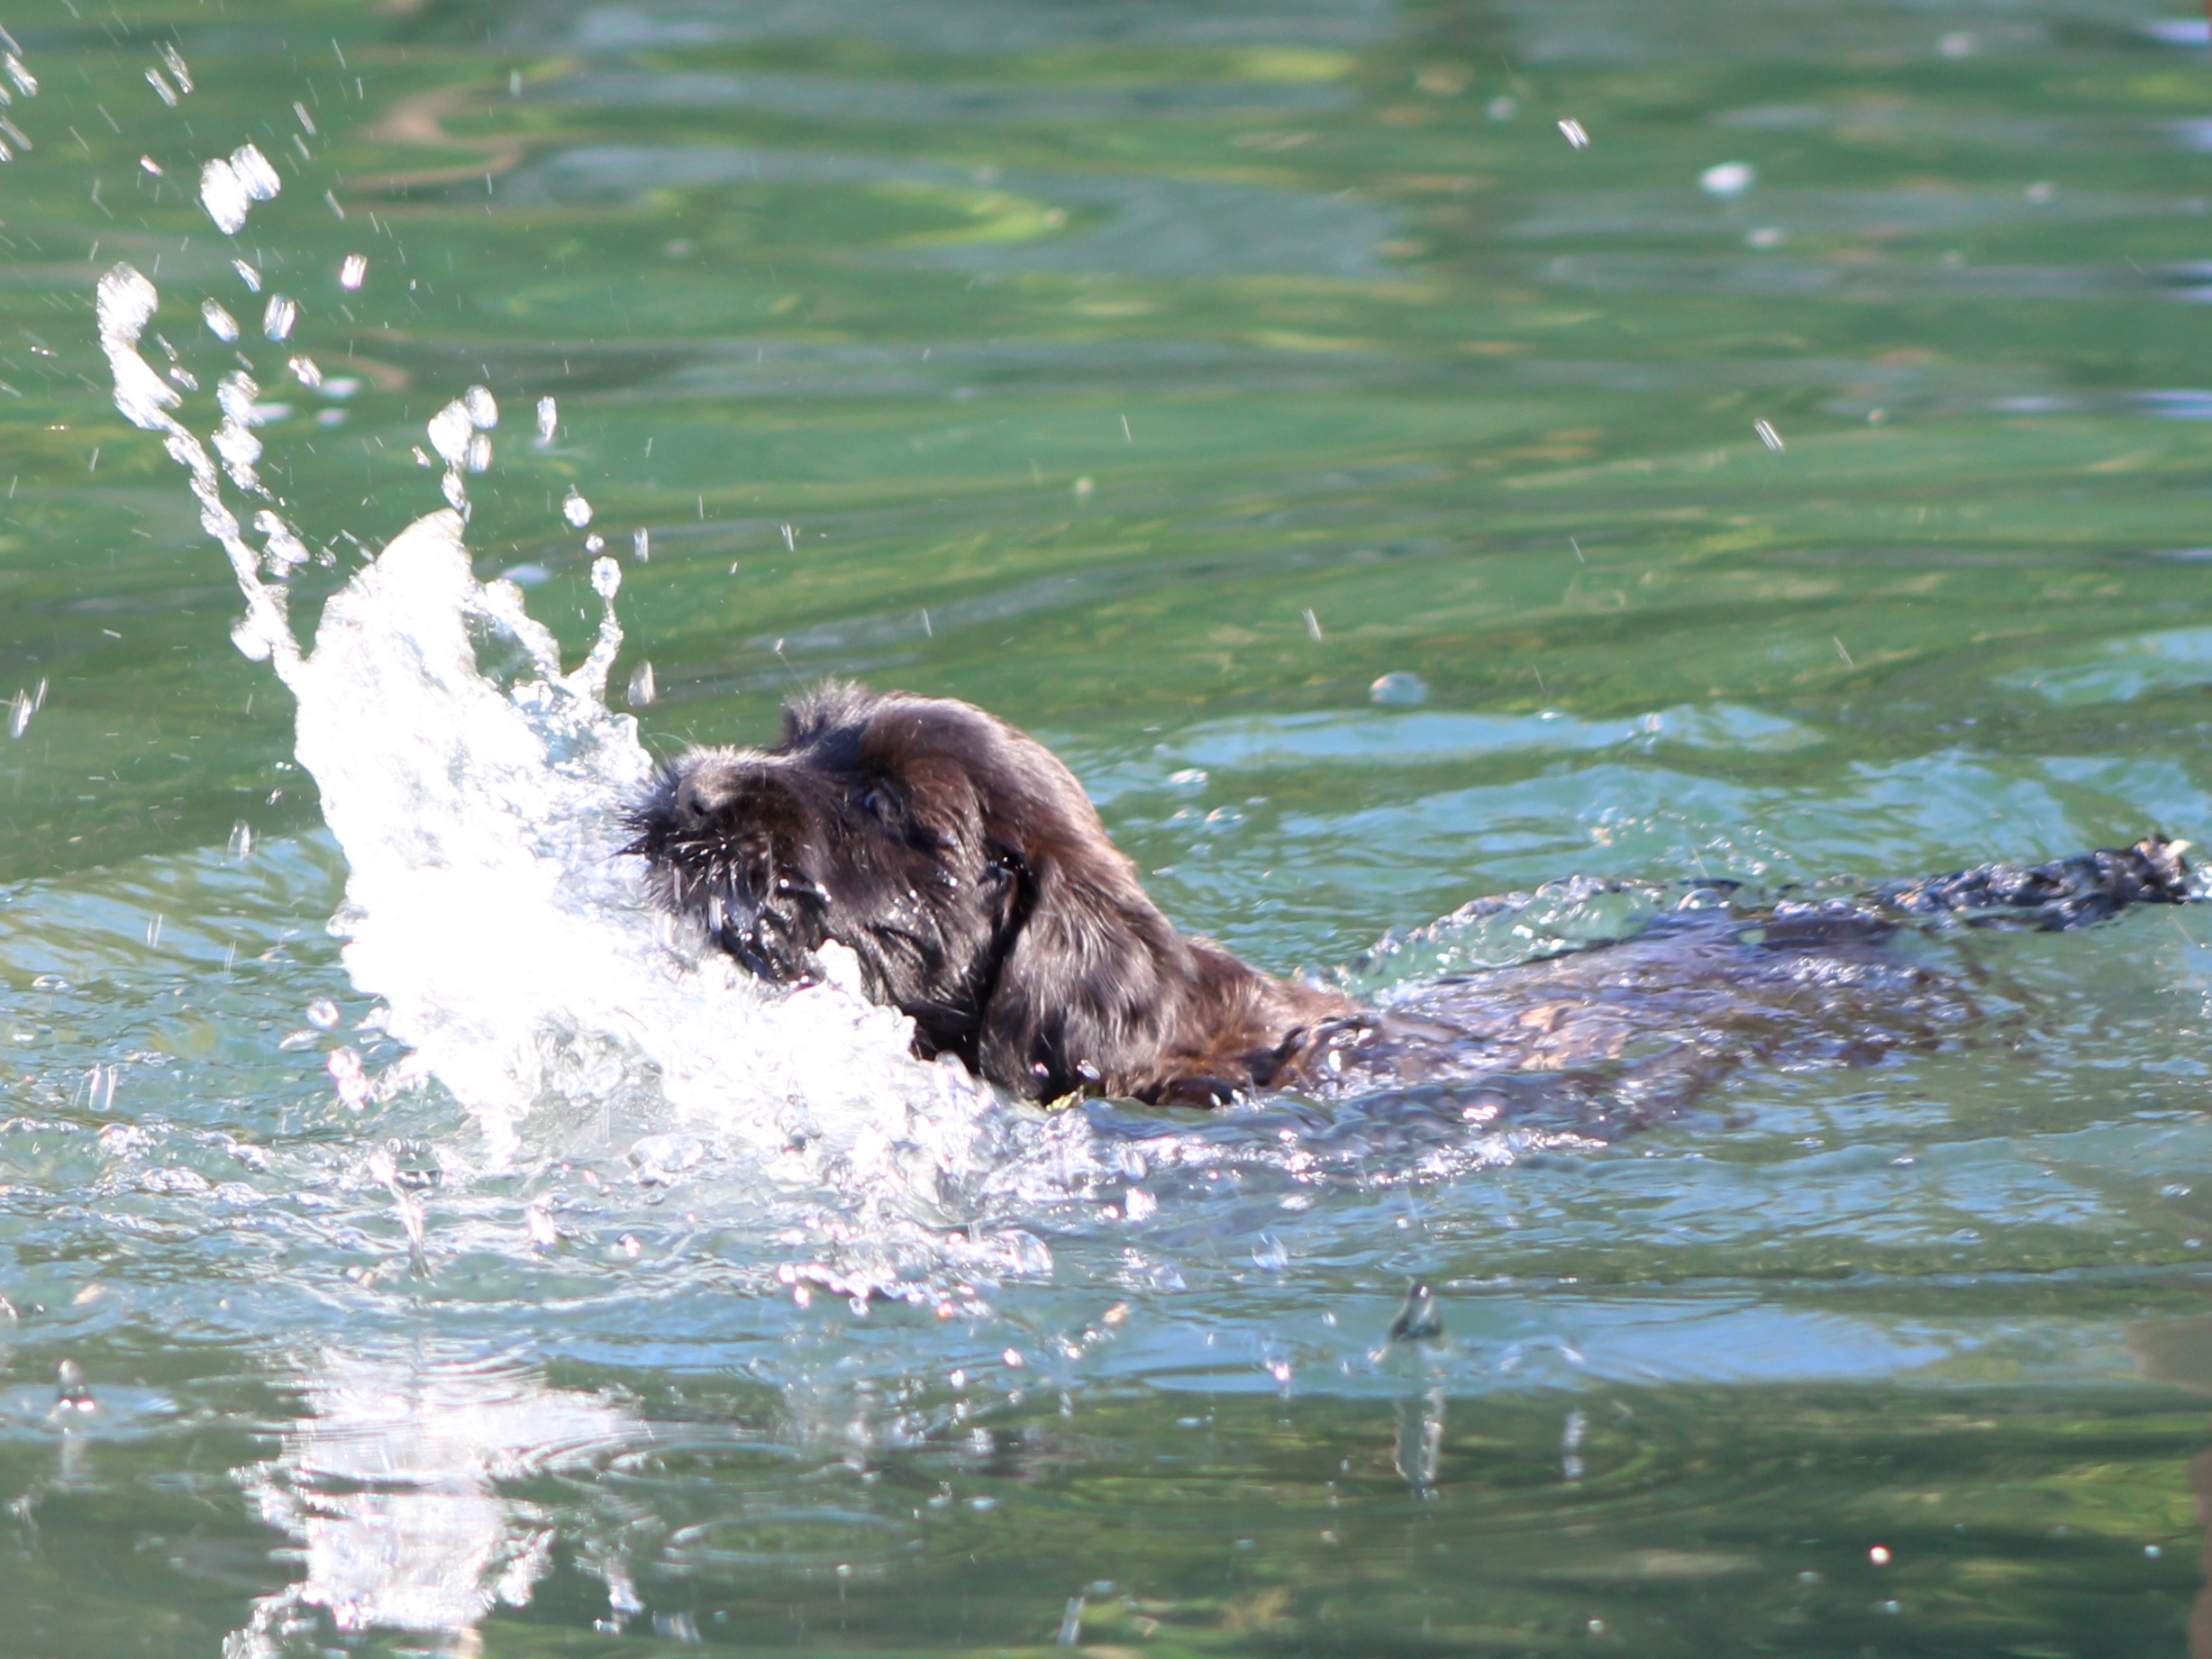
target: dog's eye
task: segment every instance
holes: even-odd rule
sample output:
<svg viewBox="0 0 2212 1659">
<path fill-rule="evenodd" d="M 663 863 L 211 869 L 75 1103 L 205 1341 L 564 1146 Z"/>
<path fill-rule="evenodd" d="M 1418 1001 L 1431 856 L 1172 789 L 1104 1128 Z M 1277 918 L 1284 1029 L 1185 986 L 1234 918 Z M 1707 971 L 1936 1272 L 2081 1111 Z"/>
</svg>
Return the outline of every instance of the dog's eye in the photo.
<svg viewBox="0 0 2212 1659">
<path fill-rule="evenodd" d="M 887 791 L 876 787 L 869 787 L 861 790 L 857 798 L 856 804 L 862 812 L 879 820 L 886 820 L 891 816 L 892 801 Z"/>
</svg>

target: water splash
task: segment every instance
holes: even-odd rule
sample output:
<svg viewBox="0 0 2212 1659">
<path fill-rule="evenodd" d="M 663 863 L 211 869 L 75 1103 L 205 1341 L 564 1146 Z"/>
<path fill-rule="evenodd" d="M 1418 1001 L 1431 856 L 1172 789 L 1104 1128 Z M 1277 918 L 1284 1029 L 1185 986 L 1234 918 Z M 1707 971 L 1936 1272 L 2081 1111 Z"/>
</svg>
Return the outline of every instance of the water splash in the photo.
<svg viewBox="0 0 2212 1659">
<path fill-rule="evenodd" d="M 327 601 L 307 651 L 290 627 L 287 579 L 307 551 L 258 476 L 250 376 L 238 370 L 222 384 L 213 454 L 175 415 L 181 397 L 138 350 L 159 298 L 142 274 L 121 265 L 101 278 L 97 314 L 120 409 L 185 468 L 206 530 L 226 550 L 247 609 L 233 635 L 249 658 L 269 661 L 297 700 L 296 748 L 350 869 L 337 931 L 353 982 L 388 1007 L 387 1028 L 410 1056 L 378 1078 L 332 1070 L 342 1099 L 357 1108 L 433 1079 L 475 1116 L 491 1164 L 533 1153 L 680 1129 L 700 1136 L 715 1172 L 787 1220 L 798 1193 L 808 1225 L 789 1238 L 821 1247 L 818 1260 L 786 1265 L 785 1283 L 846 1295 L 943 1298 L 946 1263 L 966 1272 L 1038 1270 L 1051 1257 L 1019 1228 L 976 1230 L 1048 1175 L 1054 1190 L 1088 1179 L 1088 1122 L 1079 1114 L 1053 1119 L 1000 1098 L 955 1065 L 915 1061 L 906 1018 L 865 1001 L 854 964 L 832 951 L 825 983 L 772 997 L 717 953 L 701 950 L 645 902 L 619 816 L 651 772 L 633 719 L 606 706 L 607 680 L 621 648 L 618 563 L 601 557 L 591 570 L 603 611 L 595 645 L 572 671 L 513 581 L 476 579 L 466 550 L 464 472 L 485 463 L 496 404 L 478 387 L 430 421 L 450 505 L 410 524 Z M 224 484 L 270 503 L 255 513 L 256 549 L 224 497 Z"/>
</svg>

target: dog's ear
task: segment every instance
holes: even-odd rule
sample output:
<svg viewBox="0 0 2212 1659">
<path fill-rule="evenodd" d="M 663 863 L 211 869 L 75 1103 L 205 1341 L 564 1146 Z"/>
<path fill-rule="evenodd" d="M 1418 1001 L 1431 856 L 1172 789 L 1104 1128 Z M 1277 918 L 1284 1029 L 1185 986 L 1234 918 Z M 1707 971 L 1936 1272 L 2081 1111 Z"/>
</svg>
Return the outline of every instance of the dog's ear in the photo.
<svg viewBox="0 0 2212 1659">
<path fill-rule="evenodd" d="M 841 731 L 851 734 L 855 740 L 882 698 L 858 683 L 832 679 L 787 698 L 782 707 L 779 750 L 788 752 L 821 741 L 828 734 Z"/>
<path fill-rule="evenodd" d="M 1031 1099 L 1052 1099 L 1078 1091 L 1134 1093 L 1151 1083 L 1187 977 L 1175 971 L 1187 944 L 1132 880 L 1095 859 L 1033 856 L 1015 865 L 1019 886 L 993 980 L 985 992 L 978 1040 L 978 1068 L 986 1078 Z"/>
</svg>

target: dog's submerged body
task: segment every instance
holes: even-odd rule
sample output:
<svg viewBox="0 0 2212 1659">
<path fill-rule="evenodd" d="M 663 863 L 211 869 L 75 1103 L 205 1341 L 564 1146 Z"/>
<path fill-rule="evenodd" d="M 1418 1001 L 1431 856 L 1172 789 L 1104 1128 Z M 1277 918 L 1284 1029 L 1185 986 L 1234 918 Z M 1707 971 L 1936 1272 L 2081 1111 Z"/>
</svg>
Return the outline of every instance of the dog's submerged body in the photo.
<svg viewBox="0 0 2212 1659">
<path fill-rule="evenodd" d="M 814 976 L 820 949 L 833 941 L 855 953 L 869 994 L 913 1017 L 918 1053 L 957 1056 L 979 1075 L 1033 1100 L 1085 1093 L 1205 1105 L 1272 1089 L 1336 1097 L 1410 1088 L 1468 1091 L 1485 1111 L 1563 1105 L 1595 1126 L 1662 1117 L 1745 1060 L 1864 1062 L 1893 1045 L 1930 1044 L 1974 1016 L 1963 986 L 1893 947 L 1892 937 L 1933 916 L 2003 912 L 2052 928 L 2095 920 L 2131 903 L 2187 898 L 2179 848 L 2160 839 L 2028 868 L 1992 865 L 1885 890 L 1871 898 L 1738 911 L 1722 902 L 1670 912 L 1636 937 L 1538 963 L 1438 981 L 1371 1010 L 1333 990 L 1260 972 L 1210 941 L 1180 934 L 1151 900 L 1074 777 L 1042 744 L 969 704 L 832 684 L 786 705 L 781 741 L 767 751 L 696 749 L 678 759 L 631 816 L 657 898 L 763 980 L 791 984 Z"/>
</svg>

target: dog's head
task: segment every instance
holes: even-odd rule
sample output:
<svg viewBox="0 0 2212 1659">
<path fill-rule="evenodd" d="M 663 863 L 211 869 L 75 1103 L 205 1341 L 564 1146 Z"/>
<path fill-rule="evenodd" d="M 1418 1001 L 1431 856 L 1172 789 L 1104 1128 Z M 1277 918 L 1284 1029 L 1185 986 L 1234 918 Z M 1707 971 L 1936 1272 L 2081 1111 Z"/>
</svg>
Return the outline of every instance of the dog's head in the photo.
<svg viewBox="0 0 2212 1659">
<path fill-rule="evenodd" d="M 856 953 L 869 994 L 912 1016 L 924 1053 L 956 1053 L 980 1075 L 1036 1099 L 1087 1089 L 1139 1092 L 1187 998 L 1194 953 L 1148 898 L 1075 778 L 1043 745 L 967 703 L 832 684 L 786 704 L 781 739 L 769 750 L 692 749 L 666 769 L 631 816 L 632 852 L 648 860 L 657 897 L 669 908 L 696 920 L 719 946 L 763 980 L 789 984 L 812 977 L 823 944 L 834 940 Z"/>
</svg>

